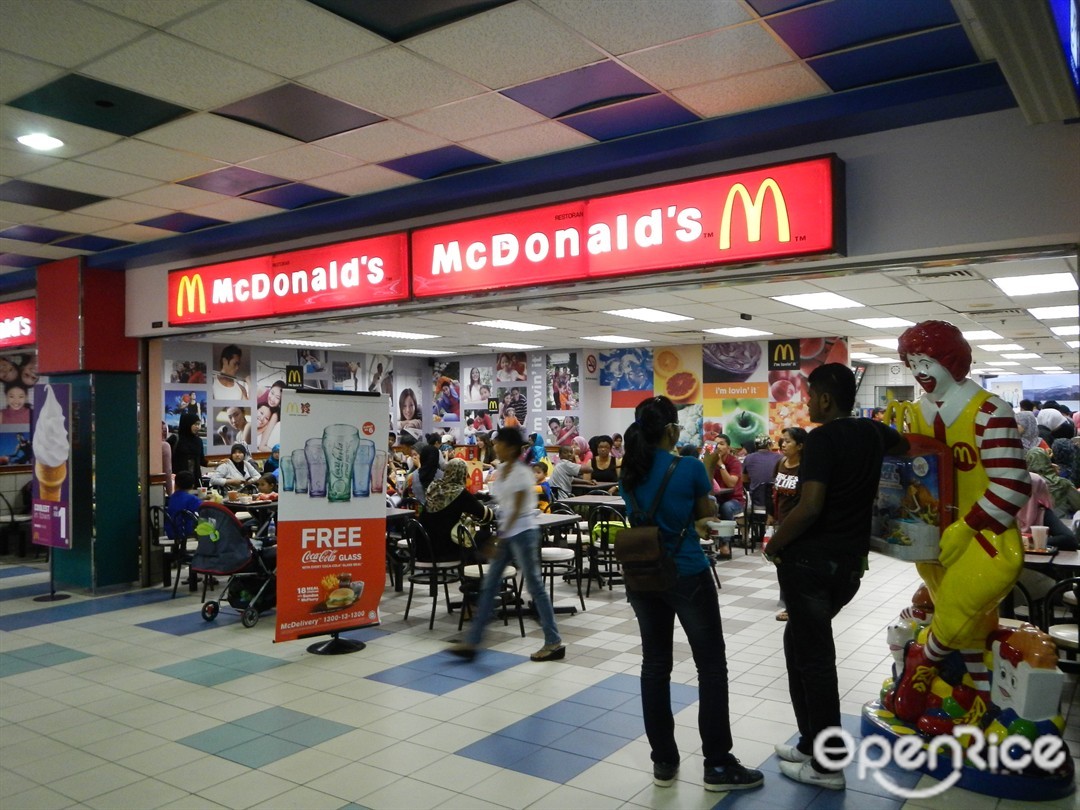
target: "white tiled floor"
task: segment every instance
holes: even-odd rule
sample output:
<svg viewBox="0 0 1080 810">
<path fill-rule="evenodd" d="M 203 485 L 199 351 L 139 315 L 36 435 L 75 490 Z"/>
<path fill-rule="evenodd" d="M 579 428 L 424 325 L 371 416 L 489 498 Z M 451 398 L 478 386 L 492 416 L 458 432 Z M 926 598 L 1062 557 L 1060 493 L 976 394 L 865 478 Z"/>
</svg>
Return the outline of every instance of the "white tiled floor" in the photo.
<svg viewBox="0 0 1080 810">
<path fill-rule="evenodd" d="M 565 662 L 516 666 L 440 697 L 365 679 L 367 675 L 432 654 L 456 637 L 457 617 L 440 612 L 434 631 L 428 631 L 424 599 L 410 622 L 403 622 L 404 596 L 388 590 L 383 602 L 383 629 L 392 631 L 351 656 L 323 657 L 307 654 L 304 643 L 273 645 L 271 616 L 249 631 L 236 622 L 192 635 L 176 636 L 136 626 L 147 621 L 198 613 L 198 600 L 190 597 L 0 633 L 0 653 L 48 643 L 80 651 L 90 657 L 0 679 L 0 807 L 4 810 L 44 808 L 339 808 L 351 805 L 374 808 L 710 808 L 725 796 L 702 791 L 695 705 L 676 714 L 677 735 L 684 758 L 679 780 L 667 791 L 652 786 L 648 747 L 640 737 L 563 785 L 457 755 L 458 750 L 616 673 L 637 674 L 640 659 L 632 612 L 620 592 L 594 591 L 586 612 L 559 620 L 570 647 Z M 781 650 L 783 625 L 774 620 L 775 580 L 765 563 L 736 551 L 735 564 L 721 566 L 721 599 L 729 654 L 732 722 L 736 753 L 747 765 L 758 765 L 795 732 Z M 843 712 L 856 716 L 890 672 L 884 630 L 919 584 L 913 566 L 876 555 L 858 596 L 836 620 Z M 351 725 L 354 730 L 254 770 L 175 741 L 276 706 Z M 200 686 L 157 673 L 154 669 L 229 650 L 242 650 L 281 660 L 288 664 L 213 686 Z M 497 650 L 527 655 L 541 644 L 538 625 L 527 622 L 527 639 L 497 622 L 488 633 Z M 952 790 L 937 799 L 909 803 L 910 807 L 1012 809 L 1021 805 Z M 696 682 L 687 645 L 676 646 L 675 682 Z M 1073 747 L 1080 741 L 1080 716 L 1071 679 L 1066 704 Z M 43 607 L 28 598 L 0 602 L 0 616 Z M 0 589 L 44 581 L 44 573 L 0 580 Z M 753 805 L 767 807 L 773 773 Z M 1080 807 L 1075 796 L 1041 806 Z M 557 602 L 570 603 L 571 588 L 560 584 Z M 845 807 L 858 807 L 858 794 L 849 793 Z"/>
</svg>

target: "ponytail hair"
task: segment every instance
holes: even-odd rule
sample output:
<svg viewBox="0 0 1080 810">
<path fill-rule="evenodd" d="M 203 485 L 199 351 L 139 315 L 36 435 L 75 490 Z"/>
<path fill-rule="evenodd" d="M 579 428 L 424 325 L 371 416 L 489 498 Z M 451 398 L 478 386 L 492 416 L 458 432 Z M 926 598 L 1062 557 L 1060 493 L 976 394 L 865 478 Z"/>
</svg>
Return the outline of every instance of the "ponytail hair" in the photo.
<svg viewBox="0 0 1080 810">
<path fill-rule="evenodd" d="M 663 437 L 665 429 L 672 423 L 677 423 L 678 416 L 676 406 L 665 396 L 656 396 L 640 403 L 635 410 L 635 421 L 624 433 L 624 443 L 625 451 L 622 462 L 621 475 L 623 486 L 629 490 L 637 488 L 647 479 L 652 467 L 654 452 Z"/>
</svg>

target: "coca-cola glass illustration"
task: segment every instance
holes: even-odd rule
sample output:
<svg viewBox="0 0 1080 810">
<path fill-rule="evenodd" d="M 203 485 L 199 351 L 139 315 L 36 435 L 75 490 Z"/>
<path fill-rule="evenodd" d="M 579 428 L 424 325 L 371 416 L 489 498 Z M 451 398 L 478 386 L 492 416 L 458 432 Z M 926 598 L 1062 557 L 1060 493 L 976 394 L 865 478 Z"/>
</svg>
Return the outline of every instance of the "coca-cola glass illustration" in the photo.
<svg viewBox="0 0 1080 810">
<path fill-rule="evenodd" d="M 293 450 L 290 456 L 294 470 L 295 480 L 294 491 L 298 494 L 304 494 L 308 493 L 309 481 L 308 467 L 304 449 Z"/>
<path fill-rule="evenodd" d="M 281 469 L 281 473 L 282 487 L 283 491 L 294 491 L 295 477 L 295 468 L 291 456 L 282 456 L 280 465 Z"/>
<path fill-rule="evenodd" d="M 352 494 L 351 479 L 358 446 L 361 441 L 357 427 L 345 424 L 333 424 L 324 428 L 321 444 L 326 466 L 326 492 L 328 500 L 335 502 L 349 501 Z"/>
<path fill-rule="evenodd" d="M 375 443 L 367 439 L 360 439 L 352 470 L 352 494 L 356 497 L 369 497 L 371 490 L 372 467 L 375 456 Z"/>
<path fill-rule="evenodd" d="M 327 462 L 321 438 L 310 438 L 304 444 L 304 456 L 307 462 L 308 482 L 308 495 L 312 498 L 326 497 L 327 479 Z"/>
<path fill-rule="evenodd" d="M 386 451 L 380 450 L 375 453 L 375 460 L 371 468 L 371 492 L 378 494 L 382 494 L 385 488 L 387 455 Z"/>
</svg>

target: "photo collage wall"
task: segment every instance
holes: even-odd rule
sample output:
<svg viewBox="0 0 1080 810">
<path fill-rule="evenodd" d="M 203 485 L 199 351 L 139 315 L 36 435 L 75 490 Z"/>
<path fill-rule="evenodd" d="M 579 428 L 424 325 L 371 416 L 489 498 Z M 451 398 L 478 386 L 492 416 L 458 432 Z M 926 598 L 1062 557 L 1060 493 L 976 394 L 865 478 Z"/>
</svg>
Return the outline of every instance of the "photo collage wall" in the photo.
<svg viewBox="0 0 1080 810">
<path fill-rule="evenodd" d="M 38 381 L 47 383 L 47 379 L 38 377 L 36 352 L 30 351 L 0 354 L 0 383 L 3 387 L 3 400 L 0 404 L 0 466 L 15 466 L 33 464 L 31 426 L 31 417 L 33 405 L 33 387 Z"/>
</svg>

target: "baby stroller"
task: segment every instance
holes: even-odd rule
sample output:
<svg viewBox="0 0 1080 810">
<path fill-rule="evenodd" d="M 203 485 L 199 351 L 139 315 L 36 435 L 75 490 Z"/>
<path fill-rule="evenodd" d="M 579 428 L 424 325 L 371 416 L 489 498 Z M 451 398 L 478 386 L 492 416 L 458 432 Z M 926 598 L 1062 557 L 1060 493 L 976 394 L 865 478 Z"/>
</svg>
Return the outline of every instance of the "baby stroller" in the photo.
<svg viewBox="0 0 1080 810">
<path fill-rule="evenodd" d="M 229 577 L 221 596 L 232 607 L 240 611 L 242 624 L 249 628 L 255 626 L 262 612 L 272 609 L 276 604 L 276 547 L 256 548 L 235 516 L 226 507 L 213 503 L 204 503 L 199 510 L 199 520 L 195 528 L 198 544 L 190 566 L 192 571 L 206 575 Z M 220 602 L 216 600 L 206 601 L 206 590 L 204 586 L 201 616 L 208 622 L 215 619 L 220 609 Z"/>
</svg>

